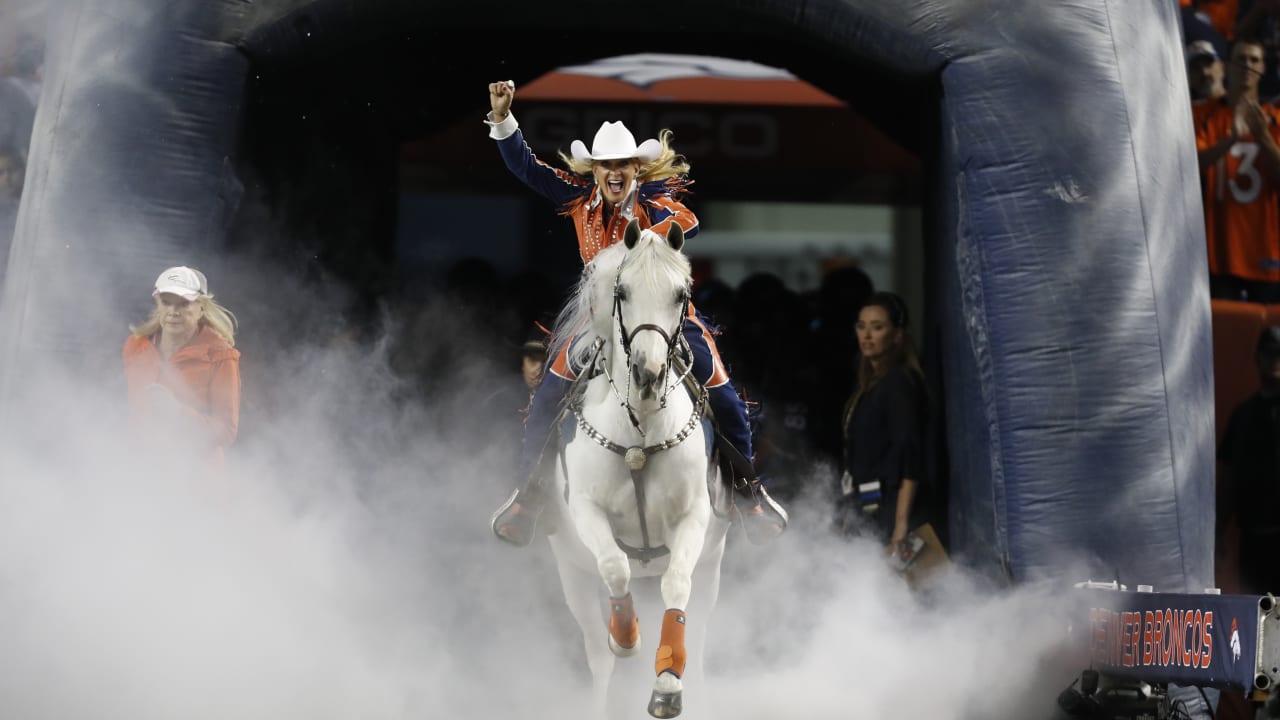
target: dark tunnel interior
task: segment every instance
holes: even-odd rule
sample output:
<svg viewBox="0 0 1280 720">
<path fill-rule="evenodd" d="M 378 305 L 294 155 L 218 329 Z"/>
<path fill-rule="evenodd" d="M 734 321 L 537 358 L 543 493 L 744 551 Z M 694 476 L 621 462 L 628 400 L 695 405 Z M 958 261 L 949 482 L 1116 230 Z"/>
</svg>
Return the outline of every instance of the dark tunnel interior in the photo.
<svg viewBox="0 0 1280 720">
<path fill-rule="evenodd" d="M 787 169 L 716 166 L 694 158 L 697 203 L 718 200 L 913 204 L 928 208 L 930 167 L 937 150 L 941 85 L 937 75 L 915 75 L 861 58 L 844 48 L 834 48 L 772 18 L 737 12 L 732 30 L 710 9 L 699 7 L 662 32 L 639 25 L 630 31 L 587 34 L 573 23 L 534 12 L 490 28 L 474 9 L 459 7 L 429 15 L 394 2 L 363 13 L 344 3 L 320 2 L 288 13 L 254 33 L 243 45 L 251 64 L 243 105 L 238 156 L 233 158 L 246 190 L 229 246 L 277 254 L 350 285 L 363 302 L 373 302 L 395 289 L 397 200 L 402 185 L 401 160 L 406 143 L 425 142 L 427 170 L 413 180 L 421 190 L 489 196 L 518 195 L 524 191 L 505 171 L 480 122 L 487 109 L 485 83 L 507 77 L 521 86 L 560 66 L 638 52 L 681 53 L 744 59 L 786 70 L 834 96 L 921 163 L 917 174 L 880 173 L 857 157 L 797 157 Z M 544 243 L 537 270 L 559 277 L 577 271 L 573 242 Z M 524 220 L 530 243 L 543 236 L 569 235 L 572 230 L 539 207 Z M 830 121 L 798 117 L 785 127 L 822 134 L 833 149 L 844 140 Z M 646 108 L 617 106 L 618 117 L 632 117 Z M 264 222 L 274 230 L 264 239 L 259 231 Z"/>
<path fill-rule="evenodd" d="M 390 299 L 423 296 L 421 272 L 404 269 L 400 205 L 407 191 L 439 195 L 446 203 L 466 195 L 477 216 L 472 227 L 415 228 L 427 245 L 448 233 L 474 235 L 476 243 L 533 248 L 518 279 L 531 302 L 498 331 L 514 342 L 560 300 L 582 268 L 571 224 L 551 211 L 507 172 L 481 121 L 488 109 L 487 83 L 509 77 L 521 87 L 562 66 L 635 53 L 671 53 L 742 59 L 785 70 L 846 103 L 848 109 L 781 106 L 706 110 L 767 113 L 785 133 L 819 137 L 815 154 L 759 165 L 718 154 L 704 162 L 693 155 L 693 208 L 713 202 L 874 204 L 921 207 L 923 237 L 930 238 L 932 175 L 939 149 L 941 81 L 938 75 L 915 75 L 821 45 L 799 31 L 776 22 L 726 31 L 711 23 L 664 33 L 641 30 L 596 36 L 583 43 L 581 31 L 551 28 L 516 32 L 508 21 L 497 30 L 419 17 L 367 16 L 351 32 L 326 32 L 335 22 L 303 12 L 256 36 L 257 45 L 244 48 L 252 61 L 243 105 L 237 173 L 247 187 L 228 247 L 268 254 L 318 280 L 336 281 L 351 289 L 347 316 L 366 328 Z M 578 124 L 553 147 L 534 148 L 548 162 L 575 137 L 589 139 L 603 114 L 625 119 L 638 133 L 655 134 L 664 109 L 630 104 L 593 104 L 589 111 L 569 102 L 563 108 Z M 489 267 L 462 265 L 436 268 L 437 285 L 452 285 L 458 272 L 476 274 L 464 283 L 498 284 Z M 915 162 L 909 171 L 881 164 L 877 155 L 886 144 Z M 924 257 L 909 262 L 923 271 L 926 305 L 932 268 L 926 240 Z M 673 125 L 678 145 L 697 139 L 698 127 Z M 932 331 L 924 328 L 924 361 L 931 362 Z M 752 383 L 746 361 L 736 363 L 745 383 Z M 818 445 L 834 453 L 833 430 Z M 411 146 L 418 163 L 409 172 L 405 159 Z M 516 94 L 517 118 L 530 107 Z M 492 223 L 493 213 L 516 215 Z"/>
</svg>

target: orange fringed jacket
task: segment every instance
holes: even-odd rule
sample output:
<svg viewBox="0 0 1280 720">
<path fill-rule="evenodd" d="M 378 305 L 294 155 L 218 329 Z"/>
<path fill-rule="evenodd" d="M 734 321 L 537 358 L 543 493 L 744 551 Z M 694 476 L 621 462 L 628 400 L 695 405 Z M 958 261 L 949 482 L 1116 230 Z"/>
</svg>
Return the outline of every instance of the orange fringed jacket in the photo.
<svg viewBox="0 0 1280 720">
<path fill-rule="evenodd" d="M 672 223 L 680 225 L 687 239 L 695 237 L 699 229 L 699 219 L 682 203 L 692 181 L 686 178 L 676 177 L 639 183 L 611 217 L 606 217 L 599 189 L 595 186 L 594 179 L 551 167 L 536 157 L 525 141 L 522 133 L 517 129 L 513 134 L 496 142 L 508 170 L 529 187 L 555 204 L 561 214 L 572 219 L 577 235 L 581 259 L 588 264 L 600 250 L 621 240 L 626 226 L 631 219 L 637 219 L 641 227 L 664 235 Z"/>
<path fill-rule="evenodd" d="M 641 227 L 664 235 L 672 224 L 680 225 L 687 239 L 696 236 L 700 227 L 698 218 L 683 202 L 692 181 L 681 177 L 638 183 L 610 217 L 605 217 L 604 203 L 593 179 L 550 166 L 539 159 L 528 146 L 521 132 L 517 130 L 497 142 L 502 157 L 510 172 L 533 190 L 555 203 L 561 214 L 572 219 L 577 234 L 580 256 L 585 264 L 590 262 L 600 250 L 621 241 L 626 226 L 631 219 L 637 219 Z M 690 302 L 688 312 L 690 321 L 699 327 L 711 353 L 712 372 L 709 378 L 699 378 L 709 387 L 717 387 L 730 381 L 712 334 Z M 569 363 L 567 346 L 551 361 L 550 372 L 565 379 L 576 379 L 576 373 Z"/>
<path fill-rule="evenodd" d="M 123 343 L 123 362 L 127 381 L 130 414 L 135 423 L 145 420 L 154 413 L 147 389 L 148 385 L 159 384 L 168 389 L 191 419 L 206 431 L 213 461 L 220 463 L 225 450 L 237 438 L 241 389 L 239 369 L 240 353 L 207 326 L 202 326 L 189 343 L 164 360 L 150 337 L 131 336 Z"/>
</svg>

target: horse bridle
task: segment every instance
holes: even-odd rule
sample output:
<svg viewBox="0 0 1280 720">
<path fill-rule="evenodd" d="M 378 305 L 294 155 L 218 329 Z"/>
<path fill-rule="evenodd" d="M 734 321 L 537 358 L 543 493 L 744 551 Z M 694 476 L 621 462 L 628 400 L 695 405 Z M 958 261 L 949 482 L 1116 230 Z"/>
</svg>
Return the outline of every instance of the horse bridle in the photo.
<svg viewBox="0 0 1280 720">
<path fill-rule="evenodd" d="M 638 334 L 646 330 L 658 333 L 667 348 L 665 363 L 667 367 L 675 367 L 674 362 L 678 350 L 683 350 L 685 358 L 684 370 L 674 383 L 665 387 L 660 397 L 660 407 L 665 408 L 668 395 L 673 388 L 681 384 L 686 376 L 692 369 L 692 352 L 679 329 L 670 334 L 664 327 L 651 323 L 643 323 L 628 332 L 622 310 L 623 294 L 621 284 L 621 275 L 624 268 L 620 266 L 614 283 L 612 317 L 616 319 L 621 342 L 626 358 L 630 360 L 632 344 Z M 628 383 L 627 392 L 623 393 L 618 389 L 611 376 L 608 377 L 611 386 L 626 410 L 632 423 L 643 437 L 644 434 L 628 401 L 630 386 L 630 374 L 628 374 Z M 689 310 L 690 297 L 686 288 L 678 316 L 677 327 L 682 327 Z"/>
<path fill-rule="evenodd" d="M 679 332 L 669 335 L 666 329 L 656 324 L 650 323 L 642 323 L 629 332 L 622 314 L 622 289 L 616 280 L 614 290 L 614 300 L 613 315 L 617 320 L 623 349 L 629 359 L 631 351 L 631 345 L 636 335 L 645 330 L 656 332 L 662 337 L 668 349 L 666 359 L 670 360 L 674 354 L 678 341 L 681 336 Z M 688 311 L 689 300 L 687 293 L 683 301 L 679 316 L 681 324 Z"/>
</svg>

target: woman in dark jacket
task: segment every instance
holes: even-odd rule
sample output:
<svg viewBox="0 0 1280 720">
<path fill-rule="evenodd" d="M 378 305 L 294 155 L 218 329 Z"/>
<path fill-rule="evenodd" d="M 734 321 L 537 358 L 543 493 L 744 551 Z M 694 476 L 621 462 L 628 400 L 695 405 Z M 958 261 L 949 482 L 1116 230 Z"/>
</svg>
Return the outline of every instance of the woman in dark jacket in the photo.
<svg viewBox="0 0 1280 720">
<path fill-rule="evenodd" d="M 856 387 L 844 409 L 844 468 L 836 523 L 841 532 L 874 536 L 884 543 L 888 553 L 901 552 L 909 532 L 924 522 L 917 497 L 925 477 L 926 461 L 925 455 L 928 400 L 925 380 L 909 333 L 907 308 L 900 296 L 886 291 L 871 294 L 860 310 L 856 327 L 861 356 Z"/>
</svg>

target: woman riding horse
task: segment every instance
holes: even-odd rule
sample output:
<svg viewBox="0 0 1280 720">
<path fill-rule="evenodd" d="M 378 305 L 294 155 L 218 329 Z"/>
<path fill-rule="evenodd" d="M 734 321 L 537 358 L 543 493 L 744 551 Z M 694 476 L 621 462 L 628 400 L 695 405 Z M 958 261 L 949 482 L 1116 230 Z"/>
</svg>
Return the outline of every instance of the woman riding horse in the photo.
<svg viewBox="0 0 1280 720">
<path fill-rule="evenodd" d="M 569 171 L 553 168 L 539 160 L 528 147 L 510 110 L 515 90 L 513 81 L 500 81 L 489 84 L 491 111 L 485 120 L 509 170 L 532 189 L 552 201 L 575 224 L 582 261 L 588 264 L 600 250 L 619 241 L 630 219 L 661 234 L 675 222 L 689 238 L 698 232 L 698 218 L 680 201 L 692 181 L 686 176 L 690 165 L 670 147 L 671 131 L 663 130 L 658 137 L 637 145 L 633 135 L 621 122 L 605 122 L 596 134 L 590 152 L 579 139 L 571 143 L 571 156 L 559 154 Z M 518 467 L 526 485 L 514 492 L 493 516 L 492 526 L 496 536 L 519 547 L 531 543 L 546 498 L 545 479 L 538 469 L 562 400 L 581 368 L 572 367 L 566 350 L 550 360 L 549 371 L 535 394 L 527 416 Z M 754 458 L 745 403 L 731 383 L 704 318 L 690 304 L 688 317 L 681 331 L 693 355 L 693 376 L 707 387 L 711 409 L 722 435 L 747 464 Z M 752 471 L 749 477 L 734 478 L 733 485 L 744 502 L 737 507 L 749 539 L 759 544 L 784 532 L 787 521 L 786 512 L 771 499 Z"/>
<path fill-rule="evenodd" d="M 708 623 L 716 607 L 731 512 L 725 513 L 726 487 L 707 483 L 717 468 L 706 449 L 704 406 L 707 390 L 687 383 L 687 356 L 682 341 L 693 277 L 680 224 L 669 224 L 665 237 L 639 227 L 639 220 L 628 222 L 621 242 L 603 249 L 592 260 L 561 311 L 551 343 L 552 353 L 571 342 L 573 358 L 585 353 L 595 371 L 570 392 L 569 413 L 577 427 L 549 466 L 549 501 L 557 507 L 562 530 L 548 536 L 567 604 L 581 631 L 598 717 L 606 717 L 615 657 L 632 657 L 641 647 L 641 622 L 631 591 L 634 578 L 655 578 L 664 610 L 654 658 L 654 682 L 648 708 L 650 715 L 666 720 L 682 713 L 686 678 L 702 678 Z M 609 621 L 601 624 L 601 584 L 608 592 Z"/>
</svg>

